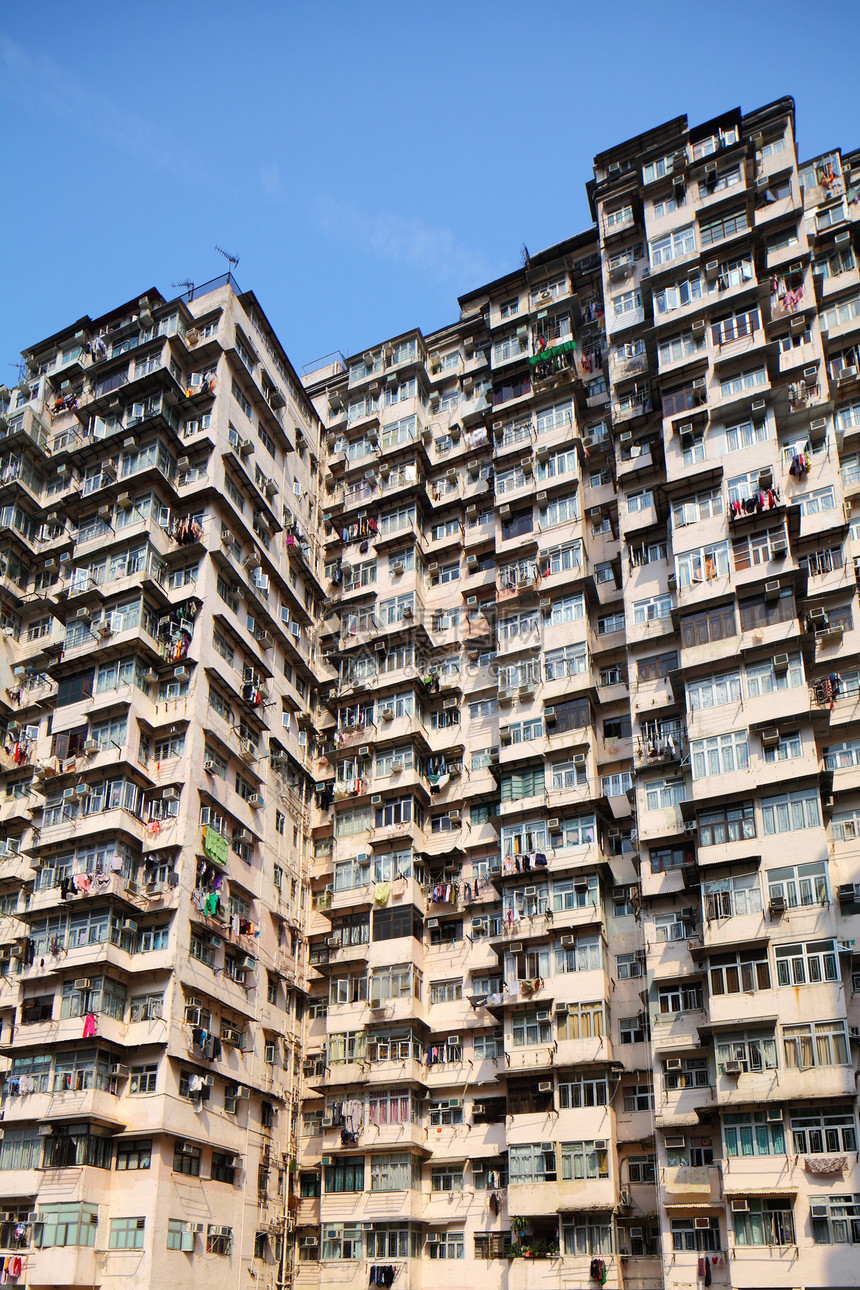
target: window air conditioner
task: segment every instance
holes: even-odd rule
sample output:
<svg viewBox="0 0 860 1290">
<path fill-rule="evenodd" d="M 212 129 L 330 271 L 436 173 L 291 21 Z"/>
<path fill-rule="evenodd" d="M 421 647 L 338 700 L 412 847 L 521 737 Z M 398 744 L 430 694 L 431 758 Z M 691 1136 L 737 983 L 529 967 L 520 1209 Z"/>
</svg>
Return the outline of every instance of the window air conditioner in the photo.
<svg viewBox="0 0 860 1290">
<path fill-rule="evenodd" d="M 541 1081 L 538 1085 L 538 1090 L 541 1092 L 551 1092 L 553 1088 L 553 1084 L 552 1081 Z"/>
</svg>

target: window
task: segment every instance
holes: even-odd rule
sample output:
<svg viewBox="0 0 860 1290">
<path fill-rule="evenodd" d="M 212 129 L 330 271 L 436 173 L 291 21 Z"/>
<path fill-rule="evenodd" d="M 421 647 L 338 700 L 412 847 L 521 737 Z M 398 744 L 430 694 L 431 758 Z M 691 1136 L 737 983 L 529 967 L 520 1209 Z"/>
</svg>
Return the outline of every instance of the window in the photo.
<svg viewBox="0 0 860 1290">
<path fill-rule="evenodd" d="M 737 634 L 737 629 L 734 608 L 728 605 L 686 617 L 681 621 L 681 636 L 683 648 L 692 648 L 699 645 L 713 643 L 726 639 Z"/>
<path fill-rule="evenodd" d="M 419 1173 L 418 1164 L 406 1153 L 389 1153 L 373 1156 L 371 1162 L 371 1192 L 386 1192 L 406 1190 L 417 1184 Z"/>
<path fill-rule="evenodd" d="M 790 1126 L 795 1154 L 802 1155 L 852 1153 L 857 1150 L 857 1140 L 854 1109 L 851 1105 L 829 1107 L 822 1109 L 804 1108 L 790 1112 Z"/>
<path fill-rule="evenodd" d="M 672 605 L 672 595 L 663 595 L 661 596 L 653 596 L 641 601 L 634 602 L 633 622 L 639 624 L 667 618 L 671 615 Z"/>
<path fill-rule="evenodd" d="M 727 842 L 756 838 L 755 814 L 752 802 L 745 802 L 733 806 L 700 813 L 698 817 L 698 833 L 700 846 L 718 845 Z"/>
<path fill-rule="evenodd" d="M 645 971 L 644 958 L 638 953 L 616 954 L 615 965 L 615 974 L 617 979 L 627 980 L 642 977 Z"/>
<path fill-rule="evenodd" d="M 430 983 L 430 1004 L 454 1002 L 463 998 L 462 992 L 463 982 L 461 978 Z"/>
<path fill-rule="evenodd" d="M 814 942 L 777 945 L 775 951 L 777 975 L 777 984 L 781 986 L 793 986 L 839 980 L 838 963 L 835 942 L 831 940 L 823 940 Z"/>
<path fill-rule="evenodd" d="M 94 1205 L 73 1202 L 39 1206 L 39 1220 L 35 1230 L 36 1242 L 39 1248 L 78 1246 L 94 1247 L 98 1218 L 98 1208 Z"/>
<path fill-rule="evenodd" d="M 749 769 L 749 758 L 746 730 L 692 741 L 690 747 L 692 774 L 693 780 L 730 773 L 737 770 Z"/>
<path fill-rule="evenodd" d="M 761 803 L 764 835 L 768 836 L 792 831 L 812 828 L 820 826 L 822 822 L 819 796 L 817 790 L 806 789 L 802 791 L 768 799 L 763 799 Z"/>
<path fill-rule="evenodd" d="M 364 1191 L 365 1166 L 364 1157 L 346 1157 L 341 1159 L 336 1159 L 334 1163 L 325 1167 L 324 1173 L 326 1194 L 339 1193 L 352 1193 Z"/>
<path fill-rule="evenodd" d="M 109 1248 L 118 1250 L 143 1249 L 144 1243 L 145 1218 L 114 1218 L 110 1219 L 109 1242 Z"/>
<path fill-rule="evenodd" d="M 676 1015 L 682 1013 L 702 1010 L 702 992 L 700 986 L 690 986 L 684 987 L 675 985 L 660 988 L 658 992 L 658 1009 L 661 1016 Z"/>
<path fill-rule="evenodd" d="M 429 1232 L 427 1239 L 427 1249 L 431 1259 L 461 1259 L 465 1258 L 464 1239 L 464 1233 L 446 1230 L 441 1232 Z"/>
<path fill-rule="evenodd" d="M 647 810 L 669 809 L 677 806 L 686 799 L 686 786 L 684 780 L 678 779 L 652 780 L 645 785 L 646 805 Z"/>
<path fill-rule="evenodd" d="M 649 243 L 650 260 L 652 267 L 668 263 L 672 260 L 695 252 L 696 246 L 695 232 L 692 224 L 677 229 L 670 233 Z"/>
<path fill-rule="evenodd" d="M 640 659 L 637 666 L 639 681 L 644 683 L 665 678 L 678 667 L 678 655 L 674 652 L 661 655 Z"/>
<path fill-rule="evenodd" d="M 663 1080 L 665 1089 L 671 1091 L 679 1091 L 689 1088 L 702 1088 L 710 1086 L 710 1076 L 707 1058 L 682 1058 L 680 1068 L 675 1067 L 669 1068 L 664 1061 L 663 1070 Z"/>
<path fill-rule="evenodd" d="M 201 1152 L 199 1147 L 195 1147 L 185 1143 L 177 1143 L 174 1149 L 173 1172 L 195 1177 L 200 1177 L 201 1159 Z"/>
<path fill-rule="evenodd" d="M 790 1201 L 782 1199 L 766 1199 L 750 1198 L 747 1202 L 749 1210 L 740 1213 L 733 1206 L 732 1213 L 736 1246 L 782 1246 L 795 1244 L 794 1219 Z"/>
<path fill-rule="evenodd" d="M 687 693 L 688 711 L 693 712 L 739 702 L 741 697 L 741 683 L 739 671 L 720 675 L 703 677 L 695 681 L 687 682 Z"/>
<path fill-rule="evenodd" d="M 719 1220 L 715 1217 L 708 1217 L 706 1227 L 700 1219 L 698 1223 L 693 1219 L 671 1219 L 672 1247 L 674 1251 L 687 1251 L 699 1253 L 715 1252 L 721 1249 L 720 1241 Z"/>
<path fill-rule="evenodd" d="M 752 1156 L 785 1155 L 786 1143 L 782 1112 L 780 1107 L 771 1107 L 766 1110 L 727 1114 L 723 1118 L 726 1152 L 728 1156 Z"/>
<path fill-rule="evenodd" d="M 721 217 L 702 222 L 700 226 L 700 239 L 702 247 L 708 246 L 722 239 L 734 236 L 748 229 L 749 225 L 748 216 L 745 209 L 735 213 L 727 214 Z"/>
<path fill-rule="evenodd" d="M 605 1147 L 596 1148 L 594 1141 L 561 1143 L 559 1150 L 561 1161 L 561 1175 L 563 1181 L 609 1177 L 608 1153 Z"/>
<path fill-rule="evenodd" d="M 627 1157 L 628 1179 L 630 1183 L 654 1184 L 656 1180 L 656 1159 L 653 1154 L 637 1156 L 632 1155 Z"/>
<path fill-rule="evenodd" d="M 431 1168 L 431 1191 L 436 1192 L 458 1192 L 463 1190 L 463 1165 L 447 1164 Z"/>
<path fill-rule="evenodd" d="M 758 697 L 804 684 L 802 660 L 800 654 L 790 654 L 788 668 L 785 672 L 775 673 L 772 659 L 762 664 L 749 665 L 746 670 L 747 688 L 750 697 Z"/>
<path fill-rule="evenodd" d="M 506 1258 L 511 1248 L 512 1242 L 512 1236 L 510 1232 L 500 1232 L 496 1233 L 474 1233 L 474 1259 L 488 1260 Z"/>
<path fill-rule="evenodd" d="M 557 1181 L 555 1145 L 550 1142 L 540 1144 L 530 1144 L 510 1145 L 508 1150 L 509 1180 L 511 1184 Z"/>
<path fill-rule="evenodd" d="M 790 1069 L 804 1069 L 814 1066 L 846 1065 L 850 1061 L 845 1024 L 841 1021 L 783 1026 L 783 1040 L 786 1066 Z"/>
<path fill-rule="evenodd" d="M 623 1092 L 623 1108 L 625 1112 L 653 1111 L 653 1086 L 649 1083 L 626 1085 Z"/>
<path fill-rule="evenodd" d="M 702 278 L 685 279 L 673 285 L 669 285 L 653 293 L 653 302 L 655 314 L 669 313 L 702 298 L 703 292 Z"/>
<path fill-rule="evenodd" d="M 718 995 L 769 989 L 771 985 L 769 966 L 766 951 L 753 950 L 714 955 L 710 959 L 710 987 L 712 995 Z"/>
<path fill-rule="evenodd" d="M 612 298 L 613 311 L 616 318 L 624 317 L 626 315 L 633 313 L 642 308 L 642 300 L 641 293 L 637 290 L 632 290 L 616 296 Z"/>
<path fill-rule="evenodd" d="M 557 1036 L 558 1040 L 600 1038 L 604 1033 L 604 1016 L 603 1003 L 570 1003 L 567 1014 L 559 1015 L 557 1019 Z"/>
<path fill-rule="evenodd" d="M 158 1068 L 157 1064 L 132 1067 L 131 1071 L 129 1091 L 130 1095 L 152 1093 L 156 1092 Z"/>
<path fill-rule="evenodd" d="M 766 600 L 762 597 L 740 601 L 741 630 L 754 630 L 770 624 L 788 621 L 795 617 L 795 609 L 793 593 L 790 587 L 781 587 L 776 601 Z"/>
<path fill-rule="evenodd" d="M 576 1215 L 562 1215 L 562 1249 L 565 1255 L 584 1257 L 608 1256 L 613 1253 L 612 1225 L 609 1217 L 606 1213 L 592 1214 L 581 1213 Z"/>
<path fill-rule="evenodd" d="M 620 1042 L 622 1045 L 644 1042 L 647 1036 L 645 1021 L 639 1017 L 619 1019 L 619 1034 Z"/>
<path fill-rule="evenodd" d="M 860 1193 L 842 1195 L 811 1195 L 809 1199 L 815 1202 L 815 1209 L 812 1213 L 811 1222 L 813 1239 L 816 1244 L 837 1244 L 842 1245 L 860 1243 Z M 826 1214 L 821 1216 L 821 1208 L 826 1208 Z"/>
</svg>

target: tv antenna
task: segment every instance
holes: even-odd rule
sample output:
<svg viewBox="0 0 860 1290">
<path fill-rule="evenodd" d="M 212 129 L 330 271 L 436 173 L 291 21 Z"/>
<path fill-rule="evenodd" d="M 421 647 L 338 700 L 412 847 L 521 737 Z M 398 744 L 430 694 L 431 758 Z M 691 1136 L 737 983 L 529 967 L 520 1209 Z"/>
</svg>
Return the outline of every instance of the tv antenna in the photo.
<svg viewBox="0 0 860 1290">
<path fill-rule="evenodd" d="M 173 288 L 177 288 L 181 287 L 185 289 L 189 297 L 193 294 L 194 288 L 194 283 L 188 279 L 176 282 L 172 282 L 171 285 Z"/>
<path fill-rule="evenodd" d="M 234 256 L 229 253 L 217 244 L 214 249 L 226 259 L 234 270 L 238 265 L 240 257 Z"/>
</svg>

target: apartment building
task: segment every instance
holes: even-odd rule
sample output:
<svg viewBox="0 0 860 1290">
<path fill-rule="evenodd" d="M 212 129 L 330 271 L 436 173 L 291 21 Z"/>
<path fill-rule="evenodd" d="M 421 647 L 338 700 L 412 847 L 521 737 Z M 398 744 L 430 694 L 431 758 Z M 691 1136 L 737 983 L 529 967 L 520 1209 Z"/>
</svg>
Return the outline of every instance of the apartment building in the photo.
<svg viewBox="0 0 860 1290">
<path fill-rule="evenodd" d="M 542 1289 L 546 1287 L 853 1286 L 860 1229 L 857 1104 L 860 878 L 860 604 L 860 273 L 856 264 L 860 152 L 798 160 L 791 99 L 691 127 L 683 116 L 598 155 L 587 190 L 595 224 L 460 299 L 457 322 L 431 333 L 417 328 L 296 374 L 255 298 L 228 277 L 167 301 L 155 289 L 98 319 L 82 318 L 27 351 L 18 387 L 0 392 L 4 546 L 0 696 L 6 710 L 2 847 L 0 1239 L 8 1273 L 33 1285 L 100 1285 L 118 1277 L 256 1286 Z"/>
<path fill-rule="evenodd" d="M 326 428 L 321 689 L 294 1271 L 297 1285 L 504 1286 L 847 1286 L 855 1283 L 860 1214 L 856 1110 L 860 766 L 857 592 L 860 394 L 857 153 L 797 161 L 791 99 L 691 127 L 683 116 L 598 156 L 588 189 L 595 225 L 460 300 L 460 320 L 438 332 L 407 331 L 348 358 L 329 356 L 305 381 Z"/>
<path fill-rule="evenodd" d="M 318 566 L 319 422 L 258 302 L 227 277 L 170 300 L 154 289 L 98 318 L 83 317 L 26 351 L 17 388 L 2 391 L 0 426 L 4 747 L 0 874 L 0 1045 L 3 1057 L 0 1228 L 5 1279 L 41 1286 L 163 1284 L 272 1287 L 282 1282 L 290 1159 L 294 1157 L 301 1060 L 304 894 L 307 889 L 313 770 L 305 720 L 316 686 L 314 615 L 321 596 Z"/>
</svg>

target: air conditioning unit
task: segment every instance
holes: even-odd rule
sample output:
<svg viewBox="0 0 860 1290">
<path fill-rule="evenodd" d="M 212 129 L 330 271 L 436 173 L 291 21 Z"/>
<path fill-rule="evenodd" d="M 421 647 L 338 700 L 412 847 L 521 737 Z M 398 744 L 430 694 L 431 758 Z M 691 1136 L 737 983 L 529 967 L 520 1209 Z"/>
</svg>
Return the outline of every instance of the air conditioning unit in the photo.
<svg viewBox="0 0 860 1290">
<path fill-rule="evenodd" d="M 666 1058 L 665 1065 L 666 1070 L 681 1070 L 683 1066 L 682 1059 L 677 1057 Z"/>
<path fill-rule="evenodd" d="M 162 794 L 162 800 L 171 801 L 176 801 L 180 800 L 181 790 L 175 787 L 167 787 Z"/>
<path fill-rule="evenodd" d="M 777 728 L 767 728 L 761 731 L 761 740 L 763 747 L 773 747 L 778 745 L 780 740 L 779 731 Z"/>
<path fill-rule="evenodd" d="M 439 927 L 439 918 L 431 918 L 426 920 L 426 926 L 431 929 Z"/>
<path fill-rule="evenodd" d="M 523 953 L 523 944 L 519 942 L 515 942 L 510 944 L 508 948 L 510 953 L 514 954 Z"/>
<path fill-rule="evenodd" d="M 730 1060 L 725 1063 L 724 1070 L 727 1075 L 739 1075 L 743 1070 L 743 1063 L 738 1060 Z"/>
<path fill-rule="evenodd" d="M 765 599 L 769 601 L 776 601 L 779 597 L 780 584 L 778 580 L 770 580 L 765 583 Z"/>
<path fill-rule="evenodd" d="M 789 658 L 788 654 L 782 653 L 774 656 L 773 663 L 773 669 L 774 673 L 779 675 L 787 673 L 789 665 Z"/>
<path fill-rule="evenodd" d="M 251 793 L 246 800 L 249 807 L 255 810 L 262 808 L 264 804 L 264 799 L 259 793 Z"/>
<path fill-rule="evenodd" d="M 620 1206 L 626 1208 L 630 1208 L 632 1203 L 631 1200 L 631 1196 L 629 1190 L 623 1188 L 620 1189 L 619 1202 Z"/>
<path fill-rule="evenodd" d="M 389 707 L 380 708 L 380 717 L 385 721 L 389 721 L 393 720 L 395 714 L 393 709 Z"/>
<path fill-rule="evenodd" d="M 573 758 L 573 764 L 578 767 L 586 766 L 586 755 L 583 753 L 576 753 Z"/>
<path fill-rule="evenodd" d="M 711 1220 L 707 1218 L 694 1218 L 694 1230 L 711 1230 Z"/>
<path fill-rule="evenodd" d="M 541 1081 L 538 1085 L 538 1090 L 541 1092 L 551 1092 L 553 1088 L 553 1084 L 552 1081 Z"/>
<path fill-rule="evenodd" d="M 376 794 L 371 797 L 371 803 L 374 805 L 381 805 L 383 799 L 381 794 Z"/>
<path fill-rule="evenodd" d="M 667 1149 L 675 1149 L 682 1150 L 686 1149 L 687 1144 L 686 1137 L 682 1136 L 669 1136 L 665 1138 L 665 1145 Z"/>
<path fill-rule="evenodd" d="M 193 1154 L 196 1145 L 192 1142 L 186 1141 L 179 1141 L 176 1146 L 176 1150 L 181 1154 Z"/>
<path fill-rule="evenodd" d="M 749 1212 L 749 1200 L 742 1198 L 732 1198 L 731 1203 L 731 1208 L 732 1212 Z"/>
<path fill-rule="evenodd" d="M 90 989 L 90 985 L 91 983 L 89 978 L 78 978 L 74 980 L 74 989 L 80 991 L 85 991 Z"/>
</svg>

